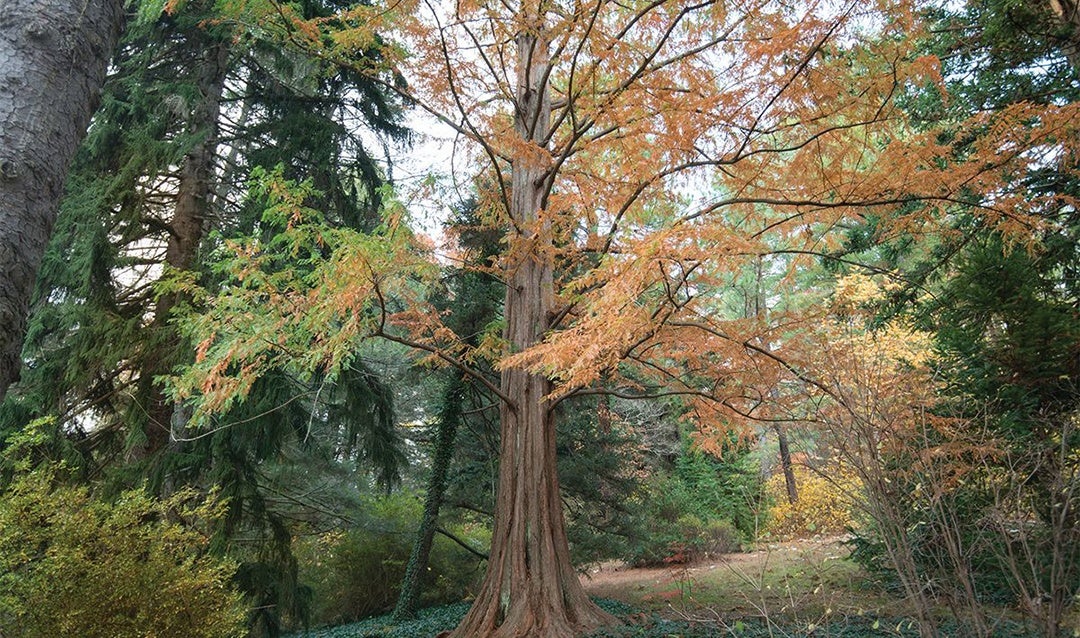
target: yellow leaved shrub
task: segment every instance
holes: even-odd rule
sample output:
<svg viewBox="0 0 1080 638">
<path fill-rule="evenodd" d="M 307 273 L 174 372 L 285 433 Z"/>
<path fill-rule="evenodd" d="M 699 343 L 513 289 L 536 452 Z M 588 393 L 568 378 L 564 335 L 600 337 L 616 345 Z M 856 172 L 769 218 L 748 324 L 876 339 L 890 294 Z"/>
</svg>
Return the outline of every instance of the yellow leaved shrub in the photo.
<svg viewBox="0 0 1080 638">
<path fill-rule="evenodd" d="M 859 483 L 854 473 L 842 467 L 833 467 L 823 472 L 814 471 L 804 465 L 797 465 L 793 468 L 796 480 L 798 499 L 794 504 L 788 501 L 784 475 L 778 472 L 767 481 L 766 490 L 773 504 L 769 511 L 765 532 L 767 538 L 782 540 L 820 536 L 833 536 L 846 533 L 853 524 L 852 497 L 858 493 Z"/>
</svg>

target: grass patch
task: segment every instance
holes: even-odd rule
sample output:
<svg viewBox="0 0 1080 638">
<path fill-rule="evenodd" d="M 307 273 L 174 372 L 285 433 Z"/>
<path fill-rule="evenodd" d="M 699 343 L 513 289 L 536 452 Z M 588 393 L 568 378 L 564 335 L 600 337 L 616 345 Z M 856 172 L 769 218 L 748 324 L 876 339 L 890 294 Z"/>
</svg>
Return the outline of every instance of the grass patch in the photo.
<svg viewBox="0 0 1080 638">
<path fill-rule="evenodd" d="M 797 613 L 802 618 L 821 620 L 835 613 L 857 616 L 869 611 L 881 614 L 904 614 L 896 605 L 896 599 L 870 585 L 860 567 L 846 557 L 846 550 L 834 545 L 819 545 L 779 546 L 762 549 L 747 555 L 733 555 L 715 564 L 673 573 L 673 581 L 654 595 L 669 606 L 680 606 L 692 609 L 704 608 L 744 616 L 790 615 Z M 645 597 L 644 604 L 656 604 L 656 599 Z"/>
<path fill-rule="evenodd" d="M 697 638 L 712 637 L 779 638 L 828 637 L 847 638 L 885 636 L 898 637 L 919 636 L 912 609 L 904 600 L 872 580 L 861 567 L 849 558 L 848 548 L 834 540 L 777 543 L 761 546 L 756 551 L 726 556 L 715 563 L 636 571 L 638 578 L 626 579 L 623 572 L 598 576 L 586 586 L 592 594 L 623 600 L 635 612 L 620 615 L 630 621 L 628 626 L 604 629 L 594 638 Z M 1039 635 L 1010 609 L 995 609 L 990 622 L 996 623 L 995 637 L 1024 638 Z M 974 631 L 952 618 L 951 611 L 943 608 L 938 616 L 941 638 L 967 638 Z"/>
<path fill-rule="evenodd" d="M 817 622 L 833 614 L 858 616 L 868 613 L 889 616 L 905 616 L 906 611 L 895 597 L 869 583 L 863 570 L 848 558 L 846 548 L 834 542 L 802 542 L 763 547 L 753 552 L 728 555 L 713 563 L 682 566 L 653 571 L 638 581 L 605 583 L 602 578 L 586 586 L 596 595 L 619 599 L 645 610 L 663 613 L 706 610 L 711 613 L 742 618 L 798 615 L 797 619 Z"/>
</svg>

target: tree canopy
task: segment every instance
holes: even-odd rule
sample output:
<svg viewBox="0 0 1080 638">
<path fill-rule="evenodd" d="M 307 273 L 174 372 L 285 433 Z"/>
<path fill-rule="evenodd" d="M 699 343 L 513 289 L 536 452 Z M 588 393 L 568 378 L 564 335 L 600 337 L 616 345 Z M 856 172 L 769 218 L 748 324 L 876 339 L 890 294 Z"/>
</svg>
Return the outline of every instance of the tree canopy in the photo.
<svg viewBox="0 0 1080 638">
<path fill-rule="evenodd" d="M 201 415 L 241 398 L 258 372 L 285 360 L 309 374 L 334 373 L 347 363 L 350 342 L 379 336 L 430 352 L 433 360 L 473 374 L 475 357 L 491 357 L 503 380 L 490 390 L 502 400 L 500 493 L 487 581 L 457 635 L 570 635 L 607 621 L 582 595 L 568 563 L 556 474 L 553 406 L 574 394 L 609 391 L 626 396 L 686 395 L 702 427 L 728 428 L 761 417 L 768 389 L 788 377 L 816 385 L 805 344 L 788 333 L 820 316 L 811 305 L 759 317 L 724 315 L 724 293 L 750 260 L 771 255 L 787 274 L 769 294 L 784 295 L 813 257 L 829 254 L 843 241 L 837 230 L 876 219 L 876 241 L 932 234 L 960 210 L 1022 250 L 1035 246 L 1040 208 L 1061 207 L 1061 193 L 1029 191 L 1021 178 L 1070 159 L 1078 121 L 1073 103 L 1011 102 L 996 110 L 929 122 L 917 120 L 906 104 L 920 94 L 947 95 L 939 58 L 919 51 L 914 38 L 925 28 L 915 6 L 905 2 L 820 4 L 792 7 L 767 1 L 741 7 L 674 0 L 628 6 L 606 2 L 437 5 L 423 2 L 356 6 L 327 20 L 308 20 L 277 5 L 240 4 L 236 16 L 277 31 L 290 46 L 324 56 L 358 73 L 398 72 L 406 84 L 387 87 L 456 130 L 470 145 L 485 223 L 506 231 L 502 253 L 490 266 L 507 286 L 501 339 L 468 344 L 412 288 L 434 272 L 392 207 L 375 235 L 329 236 L 287 183 L 272 214 L 283 231 L 269 244 L 253 238 L 228 251 L 231 288 L 206 299 L 205 314 L 191 324 L 200 355 L 174 387 L 177 400 L 197 399 Z M 267 272 L 268 261 L 283 250 L 313 257 L 314 277 Z M 384 54 L 375 59 L 354 54 L 378 32 L 385 40 Z"/>
<path fill-rule="evenodd" d="M 1075 224 L 1079 127 L 1076 7 L 1009 2 L 935 6 L 907 0 L 812 2 L 685 0 L 524 0 L 517 2 L 191 0 L 144 3 L 116 55 L 103 102 L 69 180 L 69 194 L 42 273 L 24 351 L 26 378 L 0 414 L 9 431 L 36 416 L 54 415 L 78 440 L 84 472 L 115 471 L 122 484 L 144 477 L 163 495 L 186 484 L 221 484 L 231 504 L 224 525 L 289 544 L 286 514 L 268 506 L 273 465 L 292 455 L 320 456 L 319 474 L 352 460 L 386 487 L 400 480 L 406 457 L 392 384 L 379 374 L 374 354 L 389 352 L 440 374 L 442 430 L 425 526 L 431 527 L 445 488 L 455 434 L 472 410 L 500 414 L 493 472 L 498 482 L 486 576 L 455 637 L 577 636 L 614 620 L 585 596 L 572 563 L 558 463 L 562 441 L 557 419 L 611 425 L 610 400 L 670 401 L 694 428 L 697 448 L 717 456 L 768 426 L 803 425 L 854 469 L 890 546 L 904 547 L 913 524 L 896 489 L 945 471 L 910 450 L 992 477 L 1003 468 L 988 461 L 1036 448 L 1022 490 L 1048 530 L 1067 530 L 1075 452 Z M 442 246 L 419 233 L 390 168 L 370 150 L 407 139 L 401 116 L 409 107 L 453 130 L 468 221 Z M 1035 580 L 1060 612 L 1069 598 L 1068 569 Z M 892 555 L 911 599 L 922 600 L 918 559 Z M 299 590 L 266 598 L 299 614 Z M 1072 556 L 1076 545 L 1067 534 L 1052 542 L 1055 557 Z M 287 556 L 277 562 L 286 582 L 295 571 Z"/>
</svg>

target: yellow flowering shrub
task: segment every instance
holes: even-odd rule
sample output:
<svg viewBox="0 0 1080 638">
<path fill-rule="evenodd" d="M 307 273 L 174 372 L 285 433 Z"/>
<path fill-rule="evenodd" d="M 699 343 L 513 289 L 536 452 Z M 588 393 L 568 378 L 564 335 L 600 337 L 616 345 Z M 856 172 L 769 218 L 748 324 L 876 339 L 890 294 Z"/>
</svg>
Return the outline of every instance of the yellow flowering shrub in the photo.
<svg viewBox="0 0 1080 638">
<path fill-rule="evenodd" d="M 852 498 L 858 491 L 858 480 L 852 472 L 841 467 L 831 468 L 827 477 L 798 464 L 794 469 L 798 491 L 798 501 L 793 504 L 788 501 L 784 475 L 778 472 L 767 481 L 766 490 L 774 504 L 770 509 L 765 533 L 768 538 L 782 540 L 843 534 L 853 525 Z"/>
</svg>

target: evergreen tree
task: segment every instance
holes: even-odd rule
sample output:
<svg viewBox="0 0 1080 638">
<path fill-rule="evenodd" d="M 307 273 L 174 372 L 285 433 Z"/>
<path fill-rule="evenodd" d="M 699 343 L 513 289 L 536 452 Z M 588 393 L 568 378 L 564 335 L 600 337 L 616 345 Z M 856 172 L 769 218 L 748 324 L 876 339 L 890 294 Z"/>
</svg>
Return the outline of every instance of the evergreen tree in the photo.
<svg viewBox="0 0 1080 638">
<path fill-rule="evenodd" d="M 224 235 L 274 229 L 260 220 L 262 194 L 248 188 L 248 175 L 259 166 L 279 166 L 292 177 L 314 184 L 308 199 L 335 224 L 364 228 L 377 224 L 382 173 L 362 139 L 359 124 L 383 140 L 405 140 L 399 105 L 371 80 L 346 71 L 330 72 L 314 58 L 283 51 L 216 18 L 213 1 L 195 0 L 178 5 L 144 2 L 126 30 L 87 140 L 78 153 L 34 297 L 24 356 L 28 363 L 23 380 L 0 409 L 0 434 L 13 432 L 38 416 L 57 415 L 55 441 L 85 478 L 106 476 L 109 490 L 148 482 L 152 489 L 165 494 L 185 485 L 219 488 L 229 499 L 229 511 L 221 526 L 219 547 L 243 561 L 238 578 L 254 600 L 253 628 L 262 633 L 277 633 L 283 619 L 303 619 L 304 595 L 289 548 L 296 519 L 309 520 L 316 504 L 278 464 L 302 463 L 329 485 L 366 485 L 368 473 L 385 486 L 396 482 L 404 461 L 389 387 L 360 359 L 335 381 L 305 386 L 281 373 L 262 379 L 248 401 L 220 418 L 212 431 L 191 431 L 184 408 L 163 396 L 159 377 L 193 354 L 172 325 L 173 310 L 192 301 L 158 282 L 163 272 L 214 280 L 200 261 Z M 326 14 L 342 7 L 342 2 L 308 2 L 298 5 L 307 18 Z"/>
</svg>

